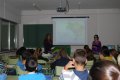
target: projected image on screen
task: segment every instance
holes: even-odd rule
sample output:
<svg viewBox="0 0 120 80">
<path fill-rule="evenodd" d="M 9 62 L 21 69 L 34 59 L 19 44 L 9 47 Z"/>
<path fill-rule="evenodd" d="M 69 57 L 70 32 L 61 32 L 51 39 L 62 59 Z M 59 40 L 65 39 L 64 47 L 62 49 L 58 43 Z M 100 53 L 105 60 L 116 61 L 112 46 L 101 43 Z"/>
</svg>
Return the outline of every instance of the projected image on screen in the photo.
<svg viewBox="0 0 120 80">
<path fill-rule="evenodd" d="M 53 44 L 56 45 L 82 45 L 86 44 L 86 29 L 87 19 L 85 18 L 58 18 L 60 19 L 56 18 L 53 18 Z"/>
</svg>

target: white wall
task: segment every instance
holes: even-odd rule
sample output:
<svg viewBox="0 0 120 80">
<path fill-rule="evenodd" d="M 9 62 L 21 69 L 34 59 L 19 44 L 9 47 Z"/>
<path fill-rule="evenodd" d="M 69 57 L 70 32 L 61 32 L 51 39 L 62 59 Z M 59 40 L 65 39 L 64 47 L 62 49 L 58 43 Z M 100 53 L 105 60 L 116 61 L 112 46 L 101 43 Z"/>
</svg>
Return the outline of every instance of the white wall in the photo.
<svg viewBox="0 0 120 80">
<path fill-rule="evenodd" d="M 9 3 L 3 2 L 6 0 L 0 0 L 0 18 L 3 18 L 14 22 L 19 23 L 21 22 L 21 11 L 15 8 L 11 5 Z"/>
<path fill-rule="evenodd" d="M 79 10 L 70 10 L 70 12 L 65 14 L 63 13 L 57 13 L 57 12 L 53 10 L 37 11 L 22 11 L 21 23 L 22 23 L 20 27 L 19 28 L 19 46 L 22 46 L 23 44 L 23 24 L 52 24 L 52 22 L 51 17 L 55 17 L 60 16 L 64 17 L 65 16 L 73 16 L 71 17 L 76 16 L 78 17 L 83 16 L 89 16 L 90 18 L 88 20 L 88 34 L 87 32 L 88 38 L 88 44 L 91 48 L 91 44 L 93 40 L 93 36 L 94 34 L 98 34 L 100 37 L 101 42 L 102 40 L 102 44 L 113 44 L 117 45 L 115 44 L 120 44 L 119 30 L 120 30 L 119 24 L 120 22 L 120 10 L 118 9 L 81 9 Z M 71 46 L 73 52 L 76 48 L 80 48 L 82 47 L 83 49 L 83 46 Z"/>
</svg>

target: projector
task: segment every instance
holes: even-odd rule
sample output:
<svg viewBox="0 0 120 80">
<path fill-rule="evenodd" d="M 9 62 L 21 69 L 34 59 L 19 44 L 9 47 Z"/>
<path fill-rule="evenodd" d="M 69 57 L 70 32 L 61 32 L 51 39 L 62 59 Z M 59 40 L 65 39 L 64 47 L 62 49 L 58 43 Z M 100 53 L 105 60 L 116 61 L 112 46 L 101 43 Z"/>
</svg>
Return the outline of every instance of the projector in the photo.
<svg viewBox="0 0 120 80">
<path fill-rule="evenodd" d="M 66 8 L 62 7 L 58 7 L 57 10 L 57 12 L 66 12 Z"/>
</svg>

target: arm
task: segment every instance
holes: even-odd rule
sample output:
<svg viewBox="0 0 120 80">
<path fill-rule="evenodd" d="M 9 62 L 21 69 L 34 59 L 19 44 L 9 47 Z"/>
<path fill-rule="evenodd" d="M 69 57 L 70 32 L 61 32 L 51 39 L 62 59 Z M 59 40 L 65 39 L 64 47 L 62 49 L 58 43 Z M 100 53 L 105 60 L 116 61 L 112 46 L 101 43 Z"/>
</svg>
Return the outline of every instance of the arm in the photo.
<svg viewBox="0 0 120 80">
<path fill-rule="evenodd" d="M 67 70 L 70 68 L 74 68 L 74 67 L 73 63 L 74 65 L 73 61 L 69 61 L 67 65 L 65 65 L 63 71 L 62 69 L 62 74 L 60 75 L 59 80 L 71 80 L 71 75 L 75 73 L 71 70 Z"/>
<path fill-rule="evenodd" d="M 69 61 L 67 64 L 66 66 L 65 64 L 64 70 L 68 70 L 70 68 L 75 68 L 74 63 L 73 61 Z"/>
</svg>

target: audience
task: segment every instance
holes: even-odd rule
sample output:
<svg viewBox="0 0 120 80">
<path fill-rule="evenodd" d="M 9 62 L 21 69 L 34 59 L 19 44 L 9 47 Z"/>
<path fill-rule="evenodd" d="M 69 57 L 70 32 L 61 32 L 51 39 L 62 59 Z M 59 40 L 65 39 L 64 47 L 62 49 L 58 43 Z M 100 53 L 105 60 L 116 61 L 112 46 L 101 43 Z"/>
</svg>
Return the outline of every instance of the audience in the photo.
<svg viewBox="0 0 120 80">
<path fill-rule="evenodd" d="M 37 65 L 38 67 L 37 59 L 32 57 L 29 58 L 28 57 L 25 63 L 25 66 L 28 73 L 28 74 L 23 75 L 19 76 L 18 80 L 46 80 L 45 75 L 41 73 L 36 73 Z"/>
<path fill-rule="evenodd" d="M 89 74 L 88 75 L 88 71 L 89 70 L 85 69 L 86 62 L 87 64 L 86 52 L 84 51 L 85 50 L 77 49 L 74 54 L 73 59 L 71 62 L 70 60 L 66 66 L 65 64 L 64 71 L 63 69 L 62 73 L 60 77 L 60 80 L 88 80 Z M 71 68 L 76 68 L 72 70 L 67 70 Z"/>
<path fill-rule="evenodd" d="M 89 75 L 91 76 L 92 80 L 120 80 L 120 54 L 117 54 L 117 52 L 115 49 L 111 49 L 109 50 L 107 46 L 102 46 L 101 48 L 101 43 L 99 40 L 99 39 L 98 35 L 94 35 L 94 40 L 92 44 L 92 50 L 90 49 L 88 45 L 84 45 L 84 50 L 82 49 L 76 49 L 76 52 L 75 50 L 72 60 L 68 55 L 68 54 L 64 48 L 61 48 L 54 58 L 55 59 L 57 59 L 52 63 L 50 64 L 51 70 L 55 70 L 55 67 L 58 66 L 64 66 L 64 68 L 62 71 L 62 73 L 59 78 L 61 80 L 89 80 Z M 21 70 L 26 71 L 27 71 L 28 74 L 20 75 L 18 79 L 19 80 L 46 80 L 45 75 L 39 72 L 42 70 L 42 66 L 37 63 L 37 59 L 44 60 L 47 62 L 50 61 L 46 58 L 42 57 L 42 49 L 40 48 L 36 48 L 36 50 L 31 49 L 27 49 L 24 47 L 22 47 L 17 50 L 16 55 L 19 59 L 17 63 Z M 47 34 L 44 41 L 44 45 L 45 53 L 51 53 L 52 43 L 51 35 L 49 34 Z M 90 60 L 94 60 L 94 63 L 91 69 L 90 70 L 90 74 L 89 72 L 85 67 L 85 66 L 87 63 L 87 61 L 92 61 Z M 1 62 L 0 64 L 0 79 L 5 80 L 7 79 L 7 75 L 5 73 L 1 72 Z M 95 63 L 96 59 L 94 58 L 94 54 L 97 54 L 97 56 L 99 52 L 100 61 L 96 62 Z M 118 63 L 118 65 L 114 63 L 114 62 Z M 1 75 L 3 76 L 5 77 L 1 78 Z M 4 69 L 3 67 L 2 69 Z"/>
<path fill-rule="evenodd" d="M 90 71 L 90 75 L 92 78 L 92 80 L 120 80 L 120 69 L 117 64 L 113 63 L 115 62 L 104 60 L 106 61 L 100 61 L 94 64 L 91 69 Z"/>
</svg>

